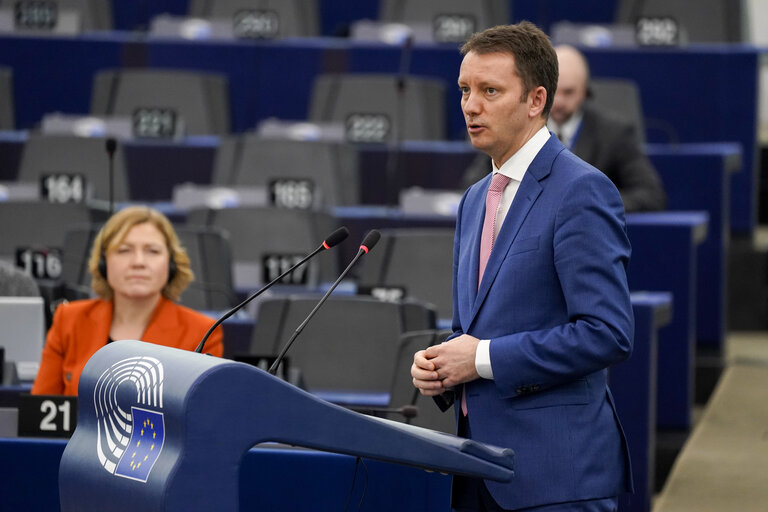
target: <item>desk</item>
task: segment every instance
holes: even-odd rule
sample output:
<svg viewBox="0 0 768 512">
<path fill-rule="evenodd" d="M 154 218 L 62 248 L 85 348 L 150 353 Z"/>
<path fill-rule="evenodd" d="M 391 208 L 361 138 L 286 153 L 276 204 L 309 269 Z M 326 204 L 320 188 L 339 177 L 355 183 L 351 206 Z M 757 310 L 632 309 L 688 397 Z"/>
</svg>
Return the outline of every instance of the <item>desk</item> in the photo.
<svg viewBox="0 0 768 512">
<path fill-rule="evenodd" d="M 661 176 L 668 198 L 668 207 L 672 210 L 705 210 L 709 216 L 708 238 L 701 244 L 698 253 L 697 285 L 696 340 L 698 345 L 714 349 L 718 353 L 723 354 L 727 319 L 727 276 L 731 218 L 731 183 L 736 178 L 732 175 L 741 169 L 742 152 L 739 144 L 683 144 L 675 146 L 652 144 L 647 146 L 648 155 Z"/>
<path fill-rule="evenodd" d="M 355 474 L 355 457 L 305 450 L 258 448 L 248 451 L 241 465 L 240 478 L 240 511 L 343 510 L 349 496 Z M 0 510 L 58 510 L 58 467 L 66 441 L 22 439 L 0 439 L 0 459 L 7 465 L 0 482 Z M 380 511 L 447 512 L 450 508 L 450 477 L 407 467 L 374 461 L 364 460 L 368 471 L 366 492 L 361 511 Z M 366 479 L 365 471 L 359 466 L 351 499 L 353 510 L 362 497 Z"/>
<path fill-rule="evenodd" d="M 756 223 L 757 187 L 757 121 L 758 49 L 747 45 L 706 45 L 696 44 L 681 48 L 643 48 L 583 49 L 589 64 L 592 76 L 633 79 L 640 88 L 649 142 L 738 142 L 743 150 L 742 171 L 733 177 L 731 196 L 731 230 L 741 233 L 751 233 Z M 684 99 L 678 94 L 670 94 L 670 90 L 687 91 Z M 732 94 L 733 83 L 739 83 L 739 94 Z"/>
<path fill-rule="evenodd" d="M 658 358 L 658 330 L 670 322 L 672 315 L 672 297 L 670 293 L 662 292 L 636 292 L 631 295 L 635 324 L 635 335 L 632 355 L 630 359 L 609 369 L 609 383 L 624 430 L 628 442 L 635 488 L 635 494 L 630 497 L 625 495 L 621 497 L 621 512 L 648 512 L 651 508 L 651 499 L 654 491 L 655 473 L 655 444 L 657 391 L 656 387 Z"/>
<path fill-rule="evenodd" d="M 694 370 L 696 313 L 697 249 L 707 236 L 708 216 L 705 212 L 663 212 L 659 213 L 631 214 L 627 216 L 627 226 L 633 252 L 628 272 L 630 290 L 672 291 L 674 318 L 659 334 L 657 426 L 661 428 L 686 429 L 690 428 L 694 391 Z"/>
</svg>

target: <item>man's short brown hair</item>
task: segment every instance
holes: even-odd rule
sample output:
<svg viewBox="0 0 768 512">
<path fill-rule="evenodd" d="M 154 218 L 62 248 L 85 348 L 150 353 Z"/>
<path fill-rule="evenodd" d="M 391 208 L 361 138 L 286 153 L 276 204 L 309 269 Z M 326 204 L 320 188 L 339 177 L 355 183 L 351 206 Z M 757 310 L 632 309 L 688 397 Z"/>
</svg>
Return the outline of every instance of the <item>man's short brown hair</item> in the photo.
<svg viewBox="0 0 768 512">
<path fill-rule="evenodd" d="M 472 35 L 461 48 L 462 56 L 472 51 L 478 54 L 497 53 L 509 53 L 514 56 L 516 69 L 524 87 L 524 98 L 533 89 L 538 86 L 543 86 L 547 92 L 546 101 L 542 116 L 546 118 L 551 109 L 558 82 L 558 62 L 556 53 L 548 36 L 531 22 L 524 21 L 517 24 L 496 26 Z"/>
</svg>

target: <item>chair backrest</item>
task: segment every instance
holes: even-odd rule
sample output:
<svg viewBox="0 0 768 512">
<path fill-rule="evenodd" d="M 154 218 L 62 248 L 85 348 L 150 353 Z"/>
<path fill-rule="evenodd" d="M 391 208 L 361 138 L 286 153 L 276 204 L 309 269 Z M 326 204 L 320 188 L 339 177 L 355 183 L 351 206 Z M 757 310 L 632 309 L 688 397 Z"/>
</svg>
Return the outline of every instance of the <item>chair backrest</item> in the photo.
<svg viewBox="0 0 768 512">
<path fill-rule="evenodd" d="M 210 311 L 227 309 L 235 305 L 237 301 L 232 281 L 232 263 L 228 236 L 220 230 L 197 226 L 177 226 L 175 230 L 190 259 L 190 263 L 195 279 L 181 295 L 180 303 L 193 309 Z M 66 232 L 64 247 L 63 280 L 68 285 L 78 289 L 89 289 L 91 284 L 91 276 L 87 268 L 93 242 L 102 224 L 81 224 L 70 227 Z"/>
<path fill-rule="evenodd" d="M 591 95 L 589 101 L 603 110 L 611 113 L 634 126 L 641 144 L 645 144 L 646 136 L 645 123 L 639 86 L 633 80 L 608 78 L 591 78 L 589 86 Z"/>
<path fill-rule="evenodd" d="M 334 220 L 328 213 L 294 209 L 262 207 L 238 207 L 217 210 L 199 209 L 190 211 L 187 217 L 187 225 L 200 225 L 220 228 L 229 233 L 232 249 L 235 286 L 251 288 L 269 282 L 301 258 L 318 247 L 324 239 L 337 226 Z M 333 281 L 338 274 L 338 254 L 320 254 L 286 279 L 284 284 L 295 284 L 302 288 L 313 287 L 324 281 Z"/>
<path fill-rule="evenodd" d="M 0 260 L 0 297 L 15 296 L 40 296 L 40 291 L 34 278 L 27 273 L 9 263 Z"/>
<path fill-rule="evenodd" d="M 407 23 L 412 22 L 428 23 L 432 25 L 434 39 L 438 42 L 460 42 L 466 40 L 472 33 L 481 31 L 492 26 L 510 23 L 510 2 L 506 0 L 382 0 L 380 4 L 379 21 Z"/>
<path fill-rule="evenodd" d="M 381 230 L 381 238 L 376 251 L 372 251 L 362 263 L 359 273 L 359 285 L 367 287 L 404 288 L 405 296 L 433 304 L 440 318 L 452 318 L 452 271 L 454 230 L 449 228 L 437 228 L 431 229 L 411 228 L 405 229 Z"/>
<path fill-rule="evenodd" d="M 14 99 L 13 88 L 13 74 L 11 68 L 0 67 L 0 130 L 11 130 L 15 129 Z"/>
<path fill-rule="evenodd" d="M 45 3 L 49 5 L 54 5 L 59 16 L 66 11 L 71 11 L 77 15 L 80 31 L 95 31 L 111 30 L 113 26 L 112 2 L 103 0 L 49 0 Z M 20 3 L 16 0 L 0 0 L 0 8 L 13 8 Z M 41 7 L 39 2 L 35 5 L 36 2 L 29 2 L 29 8 L 34 11 L 39 15 Z"/>
<path fill-rule="evenodd" d="M 400 81 L 396 75 L 374 74 L 326 74 L 317 76 L 311 92 L 309 117 L 311 121 L 344 123 L 347 140 L 354 142 L 390 142 L 404 140 L 441 140 L 445 138 L 446 129 L 445 112 L 446 108 L 444 84 L 437 79 L 409 76 Z"/>
<path fill-rule="evenodd" d="M 261 186 L 267 188 L 277 202 L 295 203 L 294 207 L 305 208 L 307 202 L 312 207 L 327 207 L 359 204 L 360 194 L 358 181 L 358 151 L 353 145 L 342 143 L 265 139 L 253 134 L 247 134 L 237 138 L 231 137 L 218 149 L 213 178 L 214 184 L 229 186 Z M 301 187 L 311 191 L 310 196 L 294 193 Z M 288 194 L 280 198 L 281 190 Z"/>
<path fill-rule="evenodd" d="M 744 40 L 742 26 L 742 0 L 699 0 L 693 4 L 686 0 L 619 0 L 617 11 L 617 22 L 622 23 L 634 23 L 638 17 L 670 17 L 676 20 L 685 34 L 686 41 L 695 43 L 704 42 L 740 42 Z"/>
<path fill-rule="evenodd" d="M 292 367 L 301 369 L 305 384 L 309 390 L 336 390 L 372 392 L 388 392 L 394 370 L 400 336 L 406 329 L 403 309 L 401 303 L 385 302 L 366 297 L 352 296 L 331 296 L 307 325 L 287 353 Z M 251 350 L 254 355 L 277 354 L 317 303 L 319 296 L 305 295 L 266 299 L 260 303 L 252 340 Z M 423 324 L 420 329 L 434 327 Z"/>
<path fill-rule="evenodd" d="M 414 388 L 410 372 L 415 352 L 443 342 L 450 333 L 449 331 L 432 329 L 419 331 L 406 332 L 400 337 L 397 358 L 390 389 L 390 408 L 399 408 L 405 405 L 414 405 L 419 409 L 416 417 L 406 422 L 410 424 L 452 434 L 456 433 L 455 413 L 453 409 L 443 412 L 437 407 L 432 398 L 423 396 Z M 405 421 L 404 417 L 397 415 L 390 415 L 388 418 L 399 421 Z"/>
<path fill-rule="evenodd" d="M 100 71 L 95 75 L 91 106 L 91 113 L 97 115 L 128 116 L 132 118 L 136 135 L 144 137 L 172 137 L 180 135 L 225 134 L 231 131 L 228 80 L 222 75 L 201 72 L 159 69 L 122 69 Z"/>
<path fill-rule="evenodd" d="M 85 180 L 86 187 L 91 190 L 93 199 L 108 200 L 110 195 L 109 178 L 109 161 L 104 138 L 82 137 L 71 135 L 50 135 L 35 133 L 29 135 L 23 149 L 17 181 L 39 183 L 44 177 L 81 175 Z M 130 196 L 122 149 L 119 143 L 114 155 L 114 200 L 119 201 L 128 200 Z"/>
<path fill-rule="evenodd" d="M 245 37 L 270 38 L 289 37 L 314 37 L 319 35 L 319 13 L 317 0 L 191 0 L 189 11 L 190 16 L 212 19 L 233 19 L 235 34 L 243 33 Z"/>
<path fill-rule="evenodd" d="M 17 249 L 30 248 L 34 250 L 63 250 L 66 230 L 71 225 L 90 221 L 89 211 L 84 205 L 72 203 L 60 204 L 43 201 L 12 201 L 8 202 L 0 202 L 0 259 L 11 263 L 15 262 Z"/>
</svg>

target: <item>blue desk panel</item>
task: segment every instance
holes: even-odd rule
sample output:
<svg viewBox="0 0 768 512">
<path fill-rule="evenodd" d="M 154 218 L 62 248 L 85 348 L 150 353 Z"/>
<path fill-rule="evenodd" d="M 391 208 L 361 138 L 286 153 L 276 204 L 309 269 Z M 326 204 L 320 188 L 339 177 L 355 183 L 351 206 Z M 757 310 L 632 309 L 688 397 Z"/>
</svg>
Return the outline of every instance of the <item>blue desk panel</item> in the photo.
<svg viewBox="0 0 768 512">
<path fill-rule="evenodd" d="M 649 156 L 659 172 L 667 193 L 669 209 L 678 211 L 693 210 L 703 210 L 709 214 L 708 236 L 698 249 L 696 332 L 696 340 L 698 345 L 716 349 L 721 353 L 724 349 L 728 315 L 727 308 L 728 258 L 731 211 L 730 207 L 733 173 L 741 169 L 741 147 L 737 144 L 687 144 L 675 146 L 649 144 L 648 149 Z"/>
<path fill-rule="evenodd" d="M 635 49 L 584 49 L 593 76 L 632 79 L 639 84 L 649 142 L 736 142 L 742 145 L 743 157 L 742 171 L 734 176 L 731 197 L 731 228 L 738 233 L 751 233 L 756 223 L 757 187 L 757 123 L 758 49 L 745 45 L 692 45 L 683 48 Z M 733 83 L 739 83 L 739 94 L 733 94 Z"/>
<path fill-rule="evenodd" d="M 659 332 L 658 393 L 657 422 L 658 428 L 685 429 L 690 428 L 694 391 L 694 370 L 696 313 L 697 249 L 704 240 L 707 232 L 708 215 L 703 212 L 664 212 L 660 213 L 631 214 L 627 216 L 627 226 L 633 252 L 628 273 L 630 290 L 672 292 L 674 319 Z"/>
<path fill-rule="evenodd" d="M 646 512 L 650 511 L 655 479 L 655 439 L 656 423 L 658 344 L 658 330 L 670 322 L 672 314 L 672 297 L 670 293 L 662 292 L 636 292 L 631 295 L 635 324 L 635 333 L 633 351 L 630 359 L 609 369 L 609 382 L 619 416 L 622 423 L 629 447 L 635 490 L 632 496 L 625 495 L 621 497 L 621 511 Z"/>
<path fill-rule="evenodd" d="M 357 505 L 363 497 L 361 511 L 379 511 L 448 512 L 450 508 L 450 477 L 407 467 L 368 460 L 364 461 L 367 472 L 360 465 L 355 476 L 355 457 L 305 450 L 289 450 L 261 448 L 248 451 L 242 462 L 240 474 L 240 511 L 344 510 L 345 503 L 351 498 L 350 510 L 357 510 Z M 59 464 L 66 442 L 57 440 L 0 439 L 0 460 L 4 461 L 5 468 L 0 479 L 0 510 L 6 511 L 59 510 L 58 475 Z"/>
</svg>

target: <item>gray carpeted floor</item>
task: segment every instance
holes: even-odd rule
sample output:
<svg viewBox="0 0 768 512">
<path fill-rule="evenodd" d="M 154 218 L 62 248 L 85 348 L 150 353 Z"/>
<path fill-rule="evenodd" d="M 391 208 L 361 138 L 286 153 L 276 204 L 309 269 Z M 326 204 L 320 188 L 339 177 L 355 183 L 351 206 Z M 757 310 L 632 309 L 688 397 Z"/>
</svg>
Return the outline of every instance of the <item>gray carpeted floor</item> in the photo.
<svg viewBox="0 0 768 512">
<path fill-rule="evenodd" d="M 653 512 L 768 512 L 768 333 L 737 333 L 729 336 L 727 347 L 727 366 L 711 399 L 704 409 L 654 505 Z"/>
</svg>

